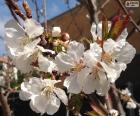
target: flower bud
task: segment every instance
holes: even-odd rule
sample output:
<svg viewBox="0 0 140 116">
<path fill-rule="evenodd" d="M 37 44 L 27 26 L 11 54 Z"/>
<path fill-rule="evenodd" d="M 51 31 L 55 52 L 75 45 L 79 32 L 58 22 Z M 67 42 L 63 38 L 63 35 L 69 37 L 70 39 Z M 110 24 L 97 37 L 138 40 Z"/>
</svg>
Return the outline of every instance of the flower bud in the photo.
<svg viewBox="0 0 140 116">
<path fill-rule="evenodd" d="M 53 27 L 52 32 L 52 37 L 60 37 L 61 35 L 61 28 L 59 27 Z"/>
<path fill-rule="evenodd" d="M 63 33 L 62 36 L 62 41 L 64 41 L 64 42 L 69 40 L 70 39 L 70 35 L 67 33 Z"/>
</svg>

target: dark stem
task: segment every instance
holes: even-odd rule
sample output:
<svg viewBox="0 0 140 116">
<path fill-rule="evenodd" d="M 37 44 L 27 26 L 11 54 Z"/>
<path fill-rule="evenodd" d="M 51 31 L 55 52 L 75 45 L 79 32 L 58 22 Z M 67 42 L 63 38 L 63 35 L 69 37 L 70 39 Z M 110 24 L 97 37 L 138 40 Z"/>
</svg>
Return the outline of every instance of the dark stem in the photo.
<svg viewBox="0 0 140 116">
<path fill-rule="evenodd" d="M 15 14 L 10 5 L 6 2 L 6 4 L 9 9 L 11 14 L 15 20 L 19 23 L 19 21 Z"/>
<path fill-rule="evenodd" d="M 105 96 L 105 102 L 107 106 L 108 111 L 110 111 L 112 109 L 112 105 L 111 100 L 109 93 L 108 92 Z"/>
<path fill-rule="evenodd" d="M 121 102 L 118 94 L 117 89 L 115 85 L 116 84 L 112 84 L 111 86 L 113 95 L 114 95 L 114 99 L 116 103 L 118 110 L 120 114 L 120 116 L 126 116 L 126 113 L 125 113 Z"/>
</svg>

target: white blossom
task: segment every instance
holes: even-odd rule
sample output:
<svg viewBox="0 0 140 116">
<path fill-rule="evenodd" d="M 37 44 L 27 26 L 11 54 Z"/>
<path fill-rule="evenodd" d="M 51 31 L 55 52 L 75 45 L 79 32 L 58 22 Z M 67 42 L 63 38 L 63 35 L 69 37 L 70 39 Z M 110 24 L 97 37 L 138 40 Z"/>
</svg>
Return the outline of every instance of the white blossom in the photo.
<svg viewBox="0 0 140 116">
<path fill-rule="evenodd" d="M 52 37 L 60 37 L 61 35 L 61 28 L 59 27 L 53 27 L 52 32 Z"/>
<path fill-rule="evenodd" d="M 66 105 L 68 104 L 68 100 L 66 95 L 64 91 L 65 90 L 63 90 L 59 88 L 55 87 L 55 84 L 61 82 L 59 81 L 47 79 L 43 79 L 35 77 L 31 78 L 30 78 L 29 82 L 23 82 L 21 85 L 21 90 L 19 95 L 21 100 L 28 101 L 26 100 L 31 100 L 30 102 L 30 106 L 32 110 L 38 113 L 44 114 L 45 113 L 52 115 L 57 112 L 60 106 L 60 100 Z"/>
<path fill-rule="evenodd" d="M 136 109 L 137 106 L 135 102 L 131 99 L 131 100 L 127 102 L 126 107 L 126 108 L 131 109 Z"/>
<path fill-rule="evenodd" d="M 86 93 L 89 94 L 95 91 L 96 90 L 98 94 L 103 95 L 108 91 L 109 87 L 109 80 L 108 82 L 107 77 L 104 70 L 103 69 L 99 64 L 100 64 L 102 56 L 102 48 L 96 43 L 92 43 L 94 44 L 90 44 L 90 49 L 85 52 L 84 55 L 84 59 L 86 63 L 87 68 L 84 69 L 86 74 L 83 75 L 87 75 L 86 76 L 82 76 L 83 74 L 82 75 L 81 73 L 81 78 L 78 78 L 78 81 L 81 86 L 82 86 L 82 90 Z"/>
<path fill-rule="evenodd" d="M 121 90 L 121 94 L 124 95 L 131 96 L 131 93 L 128 88 Z"/>
<path fill-rule="evenodd" d="M 71 41 L 68 46 L 67 51 L 66 53 L 62 52 L 58 53 L 58 54 L 55 59 L 55 62 L 58 68 L 58 71 L 63 73 L 64 72 L 69 72 L 70 74 L 70 76 L 66 78 L 64 82 L 64 86 L 66 86 L 68 90 L 68 92 L 74 93 L 78 93 L 81 92 L 81 89 L 77 81 L 78 76 L 84 76 L 80 74 L 80 72 L 84 66 L 84 62 L 82 58 L 85 48 L 84 48 L 83 44 L 79 43 L 75 41 Z"/>
<path fill-rule="evenodd" d="M 35 49 L 37 45 L 40 41 L 40 39 L 38 38 L 36 39 L 34 38 L 40 36 L 43 32 L 43 27 L 37 23 L 32 19 L 27 19 L 26 21 L 25 19 L 24 25 L 25 29 L 22 28 L 15 20 L 11 20 L 5 24 L 6 40 L 6 42 L 8 50 L 9 55 L 12 59 L 14 63 L 19 70 L 24 73 L 26 73 L 30 72 L 32 68 L 31 66 L 32 60 L 31 56 L 33 55 L 36 50 L 37 49 Z"/>
</svg>

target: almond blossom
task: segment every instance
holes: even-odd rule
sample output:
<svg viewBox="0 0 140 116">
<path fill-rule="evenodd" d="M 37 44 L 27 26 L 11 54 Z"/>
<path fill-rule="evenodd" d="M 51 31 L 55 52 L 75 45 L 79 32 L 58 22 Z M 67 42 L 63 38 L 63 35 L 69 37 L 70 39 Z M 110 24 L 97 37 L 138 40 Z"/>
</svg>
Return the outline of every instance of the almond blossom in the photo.
<svg viewBox="0 0 140 116">
<path fill-rule="evenodd" d="M 19 94 L 20 99 L 25 101 L 30 100 L 30 105 L 31 109 L 37 113 L 41 113 L 42 114 L 46 113 L 50 115 L 52 115 L 57 112 L 60 106 L 60 100 L 66 105 L 68 104 L 68 100 L 66 95 L 64 91 L 64 90 L 61 89 L 55 86 L 55 84 L 59 83 L 61 81 L 47 79 L 43 79 L 35 77 L 31 78 L 30 78 L 29 82 L 23 82 L 21 85 L 21 90 Z"/>
</svg>

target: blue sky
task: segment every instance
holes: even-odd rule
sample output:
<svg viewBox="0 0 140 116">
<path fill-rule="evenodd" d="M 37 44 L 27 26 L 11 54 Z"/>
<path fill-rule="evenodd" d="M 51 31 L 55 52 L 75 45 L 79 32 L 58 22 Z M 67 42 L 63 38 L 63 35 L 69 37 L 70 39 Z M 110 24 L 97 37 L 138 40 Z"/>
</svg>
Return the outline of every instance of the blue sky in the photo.
<svg viewBox="0 0 140 116">
<path fill-rule="evenodd" d="M 9 11 L 4 2 L 4 0 L 0 0 L 0 28 L 1 26 L 0 30 L 0 55 L 6 54 L 5 53 L 5 49 L 4 42 L 1 38 L 2 36 L 4 39 L 4 25 L 8 20 L 12 18 Z M 66 4 L 65 3 L 66 0 L 46 0 L 47 10 L 47 18 L 50 19 L 68 10 L 69 10 Z M 35 14 L 34 10 L 35 11 L 34 5 L 31 1 L 33 0 L 27 0 L 27 1 L 31 7 L 33 11 L 33 17 L 36 18 Z M 70 9 L 71 8 L 75 7 L 76 3 L 77 3 L 76 0 L 69 0 L 70 5 Z M 42 6 L 42 1 L 44 0 L 38 0 L 39 8 L 41 9 L 43 5 Z M 22 1 L 23 0 L 20 0 L 19 3 L 21 6 Z M 43 21 L 42 19 L 41 21 Z"/>
</svg>

